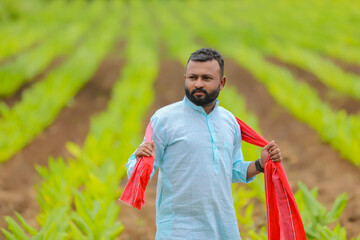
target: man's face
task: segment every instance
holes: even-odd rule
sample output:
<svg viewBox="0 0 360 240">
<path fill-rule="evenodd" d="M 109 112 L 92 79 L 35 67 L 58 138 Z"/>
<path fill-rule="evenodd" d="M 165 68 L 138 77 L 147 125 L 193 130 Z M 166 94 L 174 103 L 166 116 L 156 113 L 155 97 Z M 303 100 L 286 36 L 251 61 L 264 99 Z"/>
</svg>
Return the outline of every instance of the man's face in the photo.
<svg viewBox="0 0 360 240">
<path fill-rule="evenodd" d="M 185 93 L 188 99 L 195 104 L 199 106 L 206 106 L 214 102 L 223 88 L 225 84 L 226 78 L 221 76 L 221 70 L 218 63 L 215 59 L 213 60 L 204 62 L 194 61 L 190 61 L 187 66 L 186 70 L 185 79 Z"/>
</svg>

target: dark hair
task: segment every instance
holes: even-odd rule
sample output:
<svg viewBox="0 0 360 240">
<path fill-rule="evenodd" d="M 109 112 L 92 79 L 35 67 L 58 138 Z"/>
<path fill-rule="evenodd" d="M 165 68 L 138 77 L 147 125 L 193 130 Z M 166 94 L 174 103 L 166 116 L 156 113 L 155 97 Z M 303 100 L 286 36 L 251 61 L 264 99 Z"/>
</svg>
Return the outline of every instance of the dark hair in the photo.
<svg viewBox="0 0 360 240">
<path fill-rule="evenodd" d="M 198 61 L 203 62 L 210 61 L 214 59 L 218 62 L 221 70 L 221 77 L 223 76 L 224 72 L 224 60 L 220 53 L 213 49 L 209 48 L 202 48 L 198 50 L 197 50 L 191 54 L 188 60 L 187 64 L 191 61 Z"/>
</svg>

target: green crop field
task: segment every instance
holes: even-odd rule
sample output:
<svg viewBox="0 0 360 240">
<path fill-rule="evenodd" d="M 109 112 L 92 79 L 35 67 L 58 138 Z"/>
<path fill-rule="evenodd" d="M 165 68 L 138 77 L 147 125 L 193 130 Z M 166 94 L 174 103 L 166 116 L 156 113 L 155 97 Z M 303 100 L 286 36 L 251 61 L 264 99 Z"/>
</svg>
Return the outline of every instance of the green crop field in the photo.
<svg viewBox="0 0 360 240">
<path fill-rule="evenodd" d="M 283 151 L 283 165 L 298 205 L 308 239 L 320 240 L 341 239 L 360 240 L 360 108 L 360 1 L 307 0 L 303 1 L 252 1 L 176 0 L 168 1 L 74 0 L 0 0 L 0 214 L 1 239 L 155 239 L 155 180 L 150 181 L 147 191 L 145 208 L 139 212 L 118 201 L 127 180 L 125 163 L 140 143 L 150 116 L 159 108 L 184 98 L 183 77 L 187 60 L 191 53 L 202 47 L 210 47 L 219 51 L 225 58 L 225 75 L 229 78 L 219 97 L 220 104 L 255 129 L 269 140 L 275 139 Z M 267 239 L 265 197 L 263 176 L 259 175 L 250 185 L 233 184 L 233 196 L 240 233 L 243 239 Z M 244 160 L 255 161 L 262 149 L 243 143 Z"/>
</svg>

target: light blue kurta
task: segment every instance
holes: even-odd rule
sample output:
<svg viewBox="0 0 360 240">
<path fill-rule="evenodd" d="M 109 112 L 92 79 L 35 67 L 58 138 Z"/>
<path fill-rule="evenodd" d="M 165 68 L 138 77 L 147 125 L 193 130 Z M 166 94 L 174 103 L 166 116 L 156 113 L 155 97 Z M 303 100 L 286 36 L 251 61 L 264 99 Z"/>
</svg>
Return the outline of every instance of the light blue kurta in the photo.
<svg viewBox="0 0 360 240">
<path fill-rule="evenodd" d="M 188 239 L 195 240 L 207 240 L 211 239 L 226 240 L 235 240 L 240 239 L 236 217 L 233 204 L 231 182 L 243 182 L 248 183 L 255 178 L 246 179 L 247 171 L 250 162 L 244 162 L 241 147 L 241 135 L 240 128 L 232 113 L 220 106 L 218 99 L 212 112 L 207 115 L 203 108 L 194 104 L 184 96 L 184 100 L 159 109 L 151 118 L 156 154 L 152 176 L 159 168 L 156 203 L 156 221 L 157 231 L 155 239 L 178 240 Z M 136 162 L 135 154 L 132 154 L 127 164 L 127 173 L 129 178 Z"/>
</svg>

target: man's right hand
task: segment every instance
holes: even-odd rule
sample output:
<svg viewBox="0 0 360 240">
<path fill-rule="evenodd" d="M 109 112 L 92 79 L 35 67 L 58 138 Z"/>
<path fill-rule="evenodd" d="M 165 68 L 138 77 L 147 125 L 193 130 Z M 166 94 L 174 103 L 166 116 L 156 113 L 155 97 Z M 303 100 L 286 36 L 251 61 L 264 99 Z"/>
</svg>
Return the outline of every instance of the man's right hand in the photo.
<svg viewBox="0 0 360 240">
<path fill-rule="evenodd" d="M 140 158 L 146 156 L 144 157 L 154 156 L 155 158 L 155 152 L 154 141 L 150 141 L 152 142 L 146 142 L 141 145 L 140 146 L 135 153 L 136 159 L 137 161 Z"/>
</svg>

